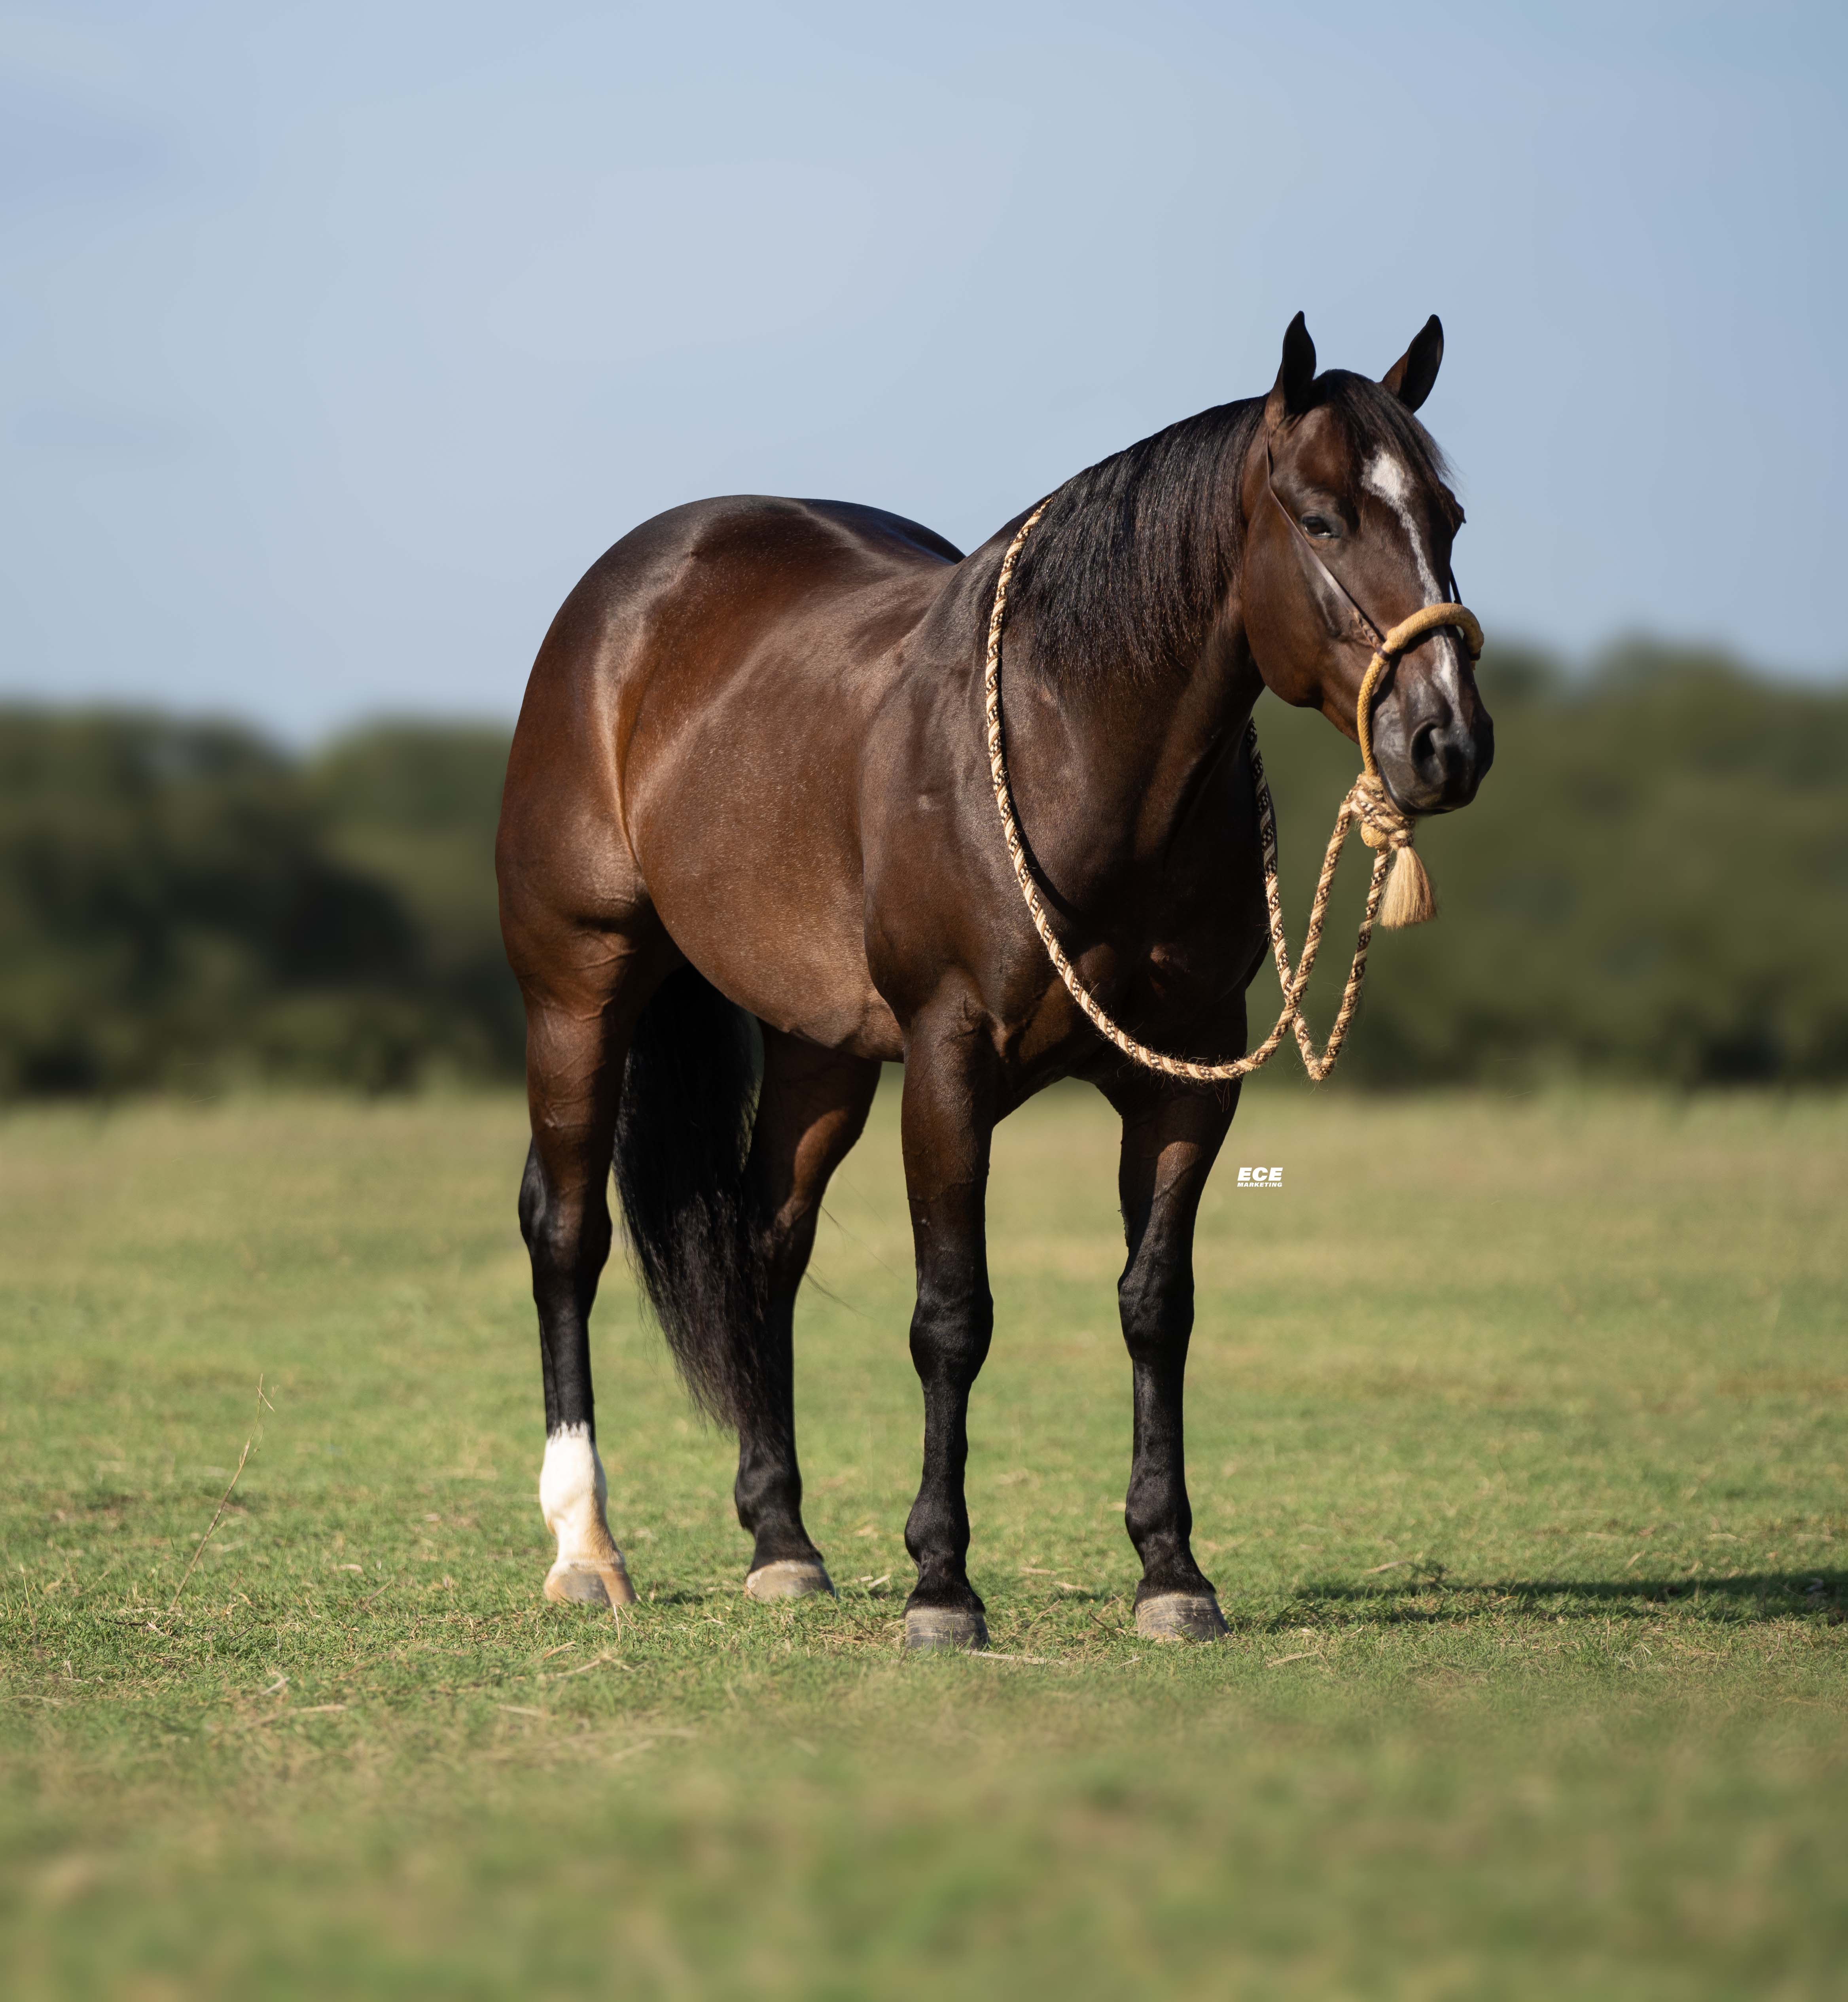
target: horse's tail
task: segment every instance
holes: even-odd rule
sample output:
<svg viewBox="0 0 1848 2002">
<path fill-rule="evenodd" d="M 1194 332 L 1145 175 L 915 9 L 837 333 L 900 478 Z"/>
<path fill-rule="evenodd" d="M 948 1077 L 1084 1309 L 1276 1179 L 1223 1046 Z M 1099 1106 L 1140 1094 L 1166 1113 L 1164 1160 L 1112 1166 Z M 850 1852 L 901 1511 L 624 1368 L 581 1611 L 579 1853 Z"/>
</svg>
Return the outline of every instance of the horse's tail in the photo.
<svg viewBox="0 0 1848 2002">
<path fill-rule="evenodd" d="M 762 1228 L 745 1170 L 755 1107 L 756 1072 L 749 1017 L 688 965 L 668 976 L 642 1013 L 629 1054 L 616 1132 L 613 1167 L 632 1258 L 685 1383 L 696 1401 L 717 1421 L 738 1428 L 765 1406 L 759 1341 L 765 1295 Z"/>
</svg>

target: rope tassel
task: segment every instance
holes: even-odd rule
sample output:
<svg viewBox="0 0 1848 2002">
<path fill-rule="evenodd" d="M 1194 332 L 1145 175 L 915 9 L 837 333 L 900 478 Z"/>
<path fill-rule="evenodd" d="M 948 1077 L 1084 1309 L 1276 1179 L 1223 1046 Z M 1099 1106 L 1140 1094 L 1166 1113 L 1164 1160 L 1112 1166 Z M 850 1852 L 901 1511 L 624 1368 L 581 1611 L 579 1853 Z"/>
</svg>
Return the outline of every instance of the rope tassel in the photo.
<svg viewBox="0 0 1848 2002">
<path fill-rule="evenodd" d="M 1397 850 L 1389 868 L 1380 918 L 1382 926 L 1389 929 L 1407 928 L 1428 922 L 1436 916 L 1436 905 L 1428 874 L 1414 847 L 1409 843 Z"/>
<path fill-rule="evenodd" d="M 1378 922 L 1386 929 L 1403 929 L 1428 922 L 1436 915 L 1436 903 L 1427 871 L 1414 846 L 1415 823 L 1392 802 L 1376 771 L 1369 771 L 1356 781 L 1346 806 L 1360 825 L 1362 841 L 1377 853 L 1383 850 L 1387 877 Z"/>
</svg>

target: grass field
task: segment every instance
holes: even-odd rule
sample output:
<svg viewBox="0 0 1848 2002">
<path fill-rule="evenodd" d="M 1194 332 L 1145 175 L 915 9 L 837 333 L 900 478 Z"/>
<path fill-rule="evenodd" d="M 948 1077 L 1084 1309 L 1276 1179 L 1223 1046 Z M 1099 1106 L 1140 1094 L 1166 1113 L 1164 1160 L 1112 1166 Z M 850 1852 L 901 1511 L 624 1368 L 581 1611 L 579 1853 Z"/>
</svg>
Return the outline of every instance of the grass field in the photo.
<svg viewBox="0 0 1848 2002">
<path fill-rule="evenodd" d="M 511 1099 L 11 1114 L 0 1122 L 1 1969 L 9 1997 L 1810 1997 L 1848 1994 L 1848 1122 L 1839 1100 L 1364 1100 L 1276 1090 L 1247 1101 L 1203 1216 L 1190 1418 L 1197 1544 L 1233 1630 L 1210 1650 L 1138 1643 L 1121 1513 L 1129 1401 L 1112 1291 L 1118 1259 L 1108 1115 L 1088 1093 L 1051 1094 L 998 1135 L 991 1229 L 999 1332 L 972 1412 L 972 1567 L 1000 1658 L 904 1658 L 898 1647 L 920 1418 L 905 1343 L 910 1266 L 891 1093 L 835 1186 L 798 1338 L 809 1522 L 842 1587 L 839 1603 L 762 1608 L 744 1600 L 726 1442 L 695 1425 L 619 1271 L 598 1310 L 599 1409 L 615 1526 L 643 1598 L 624 1625 L 543 1603 L 537 1348 L 512 1212 L 523 1114 Z M 231 1502 L 177 1600 L 181 1577 L 250 1438 Z M 1281 1191 L 1239 1192 L 1239 1164 L 1282 1165 Z"/>
</svg>

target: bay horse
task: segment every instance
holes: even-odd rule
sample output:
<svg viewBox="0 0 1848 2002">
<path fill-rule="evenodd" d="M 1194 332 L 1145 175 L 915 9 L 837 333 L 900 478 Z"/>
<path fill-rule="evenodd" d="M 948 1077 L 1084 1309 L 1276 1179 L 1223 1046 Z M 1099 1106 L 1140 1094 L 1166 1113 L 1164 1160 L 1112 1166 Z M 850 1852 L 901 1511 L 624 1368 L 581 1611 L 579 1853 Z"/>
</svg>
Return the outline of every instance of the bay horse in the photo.
<svg viewBox="0 0 1848 2002">
<path fill-rule="evenodd" d="M 903 1062 L 902 1154 L 916 1255 L 910 1352 L 923 1390 L 923 1474 L 905 1536 L 917 1574 L 905 1613 L 910 1647 L 985 1645 L 983 1603 L 968 1576 L 967 1404 L 992 1338 L 984 1195 L 994 1125 L 1056 1079 L 1089 1079 L 1119 1114 L 1126 1261 L 1118 1290 L 1134 1393 L 1126 1529 L 1141 1561 L 1137 1628 L 1151 1638 L 1212 1638 L 1226 1631 L 1214 1589 L 1193 1558 L 1182 1440 L 1195 1212 L 1238 1097 L 1131 1064 L 1082 1015 L 1036 935 L 1005 847 L 984 740 L 985 640 L 1001 563 L 1025 514 L 969 555 L 912 521 L 859 504 L 743 496 L 683 505 L 637 527 L 594 563 L 557 613 L 532 668 L 511 753 L 496 854 L 504 937 L 525 1001 L 532 1142 L 518 1198 L 540 1327 L 546 1431 L 539 1502 L 557 1546 L 546 1597 L 617 1607 L 635 1596 L 610 1527 L 594 1426 L 588 1323 L 612 1240 L 611 1168 L 645 1292 L 692 1396 L 739 1437 L 735 1511 L 754 1545 L 744 1589 L 760 1600 L 833 1589 L 803 1520 L 794 1418 L 792 1317 L 828 1178 L 861 1133 L 884 1063 Z M 1161 1050 L 1204 1059 L 1246 1049 L 1246 996 L 1268 936 L 1247 720 L 1261 689 L 1321 712 L 1350 738 L 1368 654 L 1351 617 L 1358 605 L 1383 627 L 1444 599 L 1459 509 L 1438 448 L 1414 416 L 1436 379 L 1444 343 L 1435 316 L 1379 382 L 1317 364 L 1299 314 L 1268 395 L 1205 410 L 1078 473 L 1049 497 L 1009 587 L 1005 726 L 1014 804 L 1033 872 L 1072 962 L 1111 1014 Z M 1431 632 L 1393 666 L 1372 715 L 1372 755 L 1401 813 L 1436 814 L 1468 803 L 1492 758 L 1492 726 L 1454 630 Z"/>
</svg>

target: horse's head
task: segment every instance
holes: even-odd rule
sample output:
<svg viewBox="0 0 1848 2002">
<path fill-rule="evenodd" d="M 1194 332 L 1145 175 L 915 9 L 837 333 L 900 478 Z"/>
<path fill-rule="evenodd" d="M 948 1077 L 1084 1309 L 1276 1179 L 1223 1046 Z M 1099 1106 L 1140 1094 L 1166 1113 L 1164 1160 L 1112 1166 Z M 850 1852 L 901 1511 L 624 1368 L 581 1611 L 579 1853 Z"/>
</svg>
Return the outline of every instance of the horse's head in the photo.
<svg viewBox="0 0 1848 2002">
<path fill-rule="evenodd" d="M 1315 348 L 1299 313 L 1285 336 L 1281 365 L 1246 466 L 1241 494 L 1246 525 L 1241 595 L 1246 632 L 1264 683 L 1292 705 L 1318 707 L 1350 738 L 1356 735 L 1356 704 L 1378 638 L 1421 607 L 1452 601 L 1450 551 L 1463 513 L 1445 481 L 1442 455 L 1414 415 L 1432 387 L 1442 355 L 1442 329 L 1435 316 L 1378 384 L 1339 370 L 1316 376 Z M 1476 687 L 1471 660 L 1457 630 L 1445 626 L 1420 639 L 1388 668 L 1371 706 L 1372 748 L 1380 775 L 1402 809 L 1424 814 L 1468 804 L 1493 759 L 1493 726 Z"/>
</svg>

